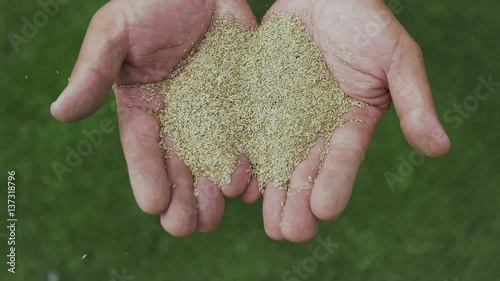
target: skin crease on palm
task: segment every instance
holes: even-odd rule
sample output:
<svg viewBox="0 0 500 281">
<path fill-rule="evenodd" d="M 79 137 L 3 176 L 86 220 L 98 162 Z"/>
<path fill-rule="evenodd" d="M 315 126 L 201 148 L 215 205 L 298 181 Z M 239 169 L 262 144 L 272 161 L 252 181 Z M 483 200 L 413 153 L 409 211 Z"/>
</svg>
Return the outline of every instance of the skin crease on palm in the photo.
<svg viewBox="0 0 500 281">
<path fill-rule="evenodd" d="M 416 150 L 433 157 L 445 154 L 450 149 L 450 142 L 439 121 L 435 110 L 421 52 L 418 46 L 381 0 L 277 0 L 264 20 L 273 12 L 299 12 L 342 88 L 349 95 L 371 105 L 363 109 L 353 109 L 344 116 L 345 120 L 360 119 L 364 122 L 349 122 L 334 132 L 329 152 L 320 171 L 319 155 L 313 151 L 324 146 L 324 139 L 319 138 L 309 155 L 293 172 L 290 192 L 266 186 L 263 205 L 264 229 L 272 239 L 299 242 L 310 240 L 316 233 L 319 220 L 331 220 L 337 217 L 347 205 L 359 167 L 364 158 L 376 124 L 393 101 L 405 137 Z M 80 120 L 94 113 L 104 102 L 108 89 L 113 85 L 153 82 L 167 79 L 170 72 L 202 38 L 213 17 L 233 13 L 246 28 L 256 27 L 256 20 L 245 0 L 112 0 L 99 10 L 92 19 L 71 77 L 71 81 L 50 109 L 54 117 L 65 122 Z M 193 196 L 195 186 L 189 170 L 174 152 L 170 152 L 165 162 L 158 146 L 159 139 L 158 122 L 144 108 L 153 109 L 157 103 L 140 100 L 142 89 L 114 87 L 117 103 L 121 140 L 136 201 L 144 212 L 161 215 L 161 224 L 166 231 L 176 236 L 187 236 L 197 230 L 205 232 L 215 229 L 220 222 L 224 209 L 224 197 L 240 197 L 247 203 L 256 202 L 260 197 L 255 179 L 249 179 L 249 164 L 244 154 L 240 156 L 241 165 L 236 167 L 231 184 L 221 187 L 222 191 L 207 178 L 202 177 L 197 180 L 198 197 Z M 365 35 L 366 27 L 380 20 L 380 14 L 385 16 L 382 27 L 376 34 Z M 292 186 L 304 186 L 310 178 L 315 182 L 312 190 L 296 190 Z M 167 139 L 166 143 L 172 146 L 172 142 Z"/>
</svg>

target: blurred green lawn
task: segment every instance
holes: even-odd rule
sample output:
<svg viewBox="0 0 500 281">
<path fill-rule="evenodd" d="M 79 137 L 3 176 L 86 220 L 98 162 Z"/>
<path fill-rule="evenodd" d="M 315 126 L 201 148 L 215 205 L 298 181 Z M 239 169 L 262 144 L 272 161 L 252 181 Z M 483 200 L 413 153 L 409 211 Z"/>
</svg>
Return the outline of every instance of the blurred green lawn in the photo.
<svg viewBox="0 0 500 281">
<path fill-rule="evenodd" d="M 112 95 L 101 110 L 91 118 L 74 124 L 58 123 L 49 114 L 49 105 L 65 86 L 91 15 L 107 1 L 70 1 L 16 54 L 6 37 L 9 32 L 21 33 L 22 17 L 30 17 L 40 9 L 35 1 L 0 1 L 0 85 L 1 173 L 6 187 L 7 170 L 14 169 L 17 173 L 17 274 L 8 274 L 6 262 L 6 189 L 2 188 L 0 200 L 0 280 L 42 280 L 49 270 L 58 271 L 62 280 L 124 281 L 113 276 L 115 268 L 120 274 L 123 269 L 136 280 L 282 280 L 282 274 L 312 256 L 318 244 L 316 240 L 303 244 L 271 241 L 264 233 L 261 216 L 261 204 L 246 205 L 238 200 L 228 200 L 223 221 L 216 231 L 181 239 L 172 237 L 162 230 L 158 217 L 142 214 L 133 198 L 120 145 Z M 291 280 L 433 280 L 500 280 L 500 165 L 499 87 L 455 129 L 455 121 L 444 122 L 454 146 L 448 156 L 438 159 L 427 159 L 403 182 L 398 182 L 391 190 L 384 176 L 387 171 L 397 174 L 398 167 L 412 151 L 401 134 L 393 109 L 378 127 L 365 162 L 362 167 L 348 208 L 338 220 L 321 224 L 318 237 L 329 238 L 339 244 L 338 249 L 307 276 Z M 397 15 L 423 49 L 438 111 L 441 117 L 456 104 L 461 104 L 476 91 L 479 76 L 486 78 L 491 74 L 494 81 L 500 81 L 500 26 L 498 1 L 406 1 L 400 2 L 404 10 Z M 95 129 L 104 118 L 110 118 L 115 127 L 81 164 L 59 182 L 50 166 L 54 160 L 64 164 L 67 146 L 74 148 L 84 137 L 81 131 Z M 254 0 L 251 4 L 261 16 L 272 1 Z"/>
</svg>

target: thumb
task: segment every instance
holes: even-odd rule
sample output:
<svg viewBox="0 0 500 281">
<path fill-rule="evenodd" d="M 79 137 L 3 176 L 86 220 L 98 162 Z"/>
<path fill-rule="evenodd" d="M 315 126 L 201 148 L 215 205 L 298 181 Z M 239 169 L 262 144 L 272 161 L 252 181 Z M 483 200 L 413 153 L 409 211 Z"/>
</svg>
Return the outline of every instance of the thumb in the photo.
<svg viewBox="0 0 500 281">
<path fill-rule="evenodd" d="M 113 7 L 122 1 L 111 1 L 99 10 L 94 16 L 89 26 L 76 63 L 73 70 L 67 86 L 57 99 L 51 106 L 51 113 L 56 119 L 66 122 L 76 121 L 87 117 L 94 113 L 104 103 L 109 89 L 112 85 L 117 76 L 128 50 L 128 42 L 125 19 L 124 15 L 119 8 Z"/>
<path fill-rule="evenodd" d="M 432 157 L 439 156 L 446 154 L 450 148 L 450 141 L 439 120 L 435 108 L 430 87 L 425 70 L 423 58 L 420 48 L 405 30 L 403 30 L 393 55 L 392 61 L 387 74 L 391 94 L 400 123 L 403 132 L 410 145 L 420 152 Z"/>
</svg>

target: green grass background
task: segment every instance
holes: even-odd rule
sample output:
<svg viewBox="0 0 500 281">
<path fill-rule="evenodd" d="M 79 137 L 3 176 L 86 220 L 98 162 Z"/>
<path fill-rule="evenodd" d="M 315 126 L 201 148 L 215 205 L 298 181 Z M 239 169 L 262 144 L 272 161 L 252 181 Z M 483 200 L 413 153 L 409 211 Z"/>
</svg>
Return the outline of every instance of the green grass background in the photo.
<svg viewBox="0 0 500 281">
<path fill-rule="evenodd" d="M 237 200 L 228 200 L 223 222 L 215 232 L 180 239 L 172 237 L 163 231 L 156 216 L 144 215 L 137 207 L 131 192 L 117 129 L 105 136 L 103 142 L 59 183 L 50 165 L 54 161 L 64 162 L 66 145 L 74 148 L 83 138 L 82 131 L 97 128 L 99 121 L 108 117 L 117 125 L 112 96 L 92 118 L 73 124 L 59 123 L 49 115 L 49 106 L 66 84 L 90 18 L 106 1 L 71 1 L 62 7 L 58 14 L 15 54 L 7 38 L 7 32 L 20 33 L 24 16 L 29 18 L 40 9 L 35 1 L 0 1 L 0 145 L 2 185 L 0 200 L 0 235 L 7 233 L 5 226 L 7 169 L 17 171 L 17 274 L 6 272 L 7 239 L 0 236 L 0 280 L 42 280 L 50 269 L 59 272 L 61 281 L 74 280 L 111 281 L 111 270 L 124 268 L 136 280 L 282 280 L 282 274 L 312 255 L 319 242 L 314 240 L 303 244 L 274 241 L 266 237 L 262 225 L 261 204 L 247 205 Z M 365 162 L 362 167 L 350 202 L 344 214 L 337 221 L 321 223 L 318 237 L 330 237 L 341 246 L 309 276 L 307 280 L 428 280 L 433 281 L 500 280 L 500 147 L 499 104 L 500 87 L 454 130 L 450 122 L 444 123 L 454 146 L 448 156 L 438 159 L 427 159 L 402 183 L 398 183 L 394 191 L 390 189 L 384 177 L 386 171 L 396 173 L 402 157 L 407 159 L 412 150 L 401 135 L 397 118 L 392 109 L 377 129 Z M 404 8 L 398 17 L 421 46 L 425 55 L 429 77 L 440 116 L 455 104 L 462 104 L 467 96 L 473 95 L 480 76 L 492 75 L 494 81 L 500 81 L 500 22 L 498 1 L 404 1 L 400 2 Z M 251 5 L 260 16 L 272 1 L 254 0 Z"/>
</svg>

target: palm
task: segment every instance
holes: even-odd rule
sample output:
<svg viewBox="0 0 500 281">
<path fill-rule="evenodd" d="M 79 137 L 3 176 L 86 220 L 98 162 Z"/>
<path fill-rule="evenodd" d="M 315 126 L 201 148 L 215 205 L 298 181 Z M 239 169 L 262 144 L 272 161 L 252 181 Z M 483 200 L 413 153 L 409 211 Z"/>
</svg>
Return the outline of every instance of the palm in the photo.
<svg viewBox="0 0 500 281">
<path fill-rule="evenodd" d="M 343 116 L 347 120 L 359 120 L 363 122 L 349 122 L 334 132 L 328 153 L 320 170 L 320 155 L 316 152 L 324 147 L 324 141 L 320 139 L 303 162 L 297 167 L 292 176 L 291 191 L 287 192 L 267 187 L 264 196 L 264 222 L 266 231 L 271 238 L 298 241 L 308 240 L 316 233 L 317 219 L 330 220 L 338 216 L 347 204 L 358 169 L 365 155 L 376 124 L 381 118 L 393 99 L 396 104 L 396 110 L 400 118 L 403 131 L 411 144 L 428 155 L 436 155 L 445 153 L 449 147 L 449 142 L 436 117 L 421 55 L 418 46 L 394 17 L 382 1 L 350 0 L 278 0 L 272 8 L 270 12 L 295 12 L 299 14 L 310 31 L 340 87 L 350 96 L 370 104 L 364 110 L 354 109 Z M 305 186 L 314 184 L 312 190 L 294 190 L 294 186 Z"/>
<path fill-rule="evenodd" d="M 202 38 L 211 21 L 214 4 L 214 0 L 194 0 L 190 1 L 180 0 L 175 1 L 149 0 L 147 1 L 122 1 L 118 4 L 124 7 L 118 11 L 124 18 L 123 22 L 127 23 L 129 50 L 121 68 L 118 80 L 119 84 L 129 84 L 161 81 L 168 77 L 169 73 L 191 50 Z"/>
<path fill-rule="evenodd" d="M 344 91 L 355 98 L 382 108 L 387 108 L 390 100 L 387 77 L 385 71 L 391 63 L 391 59 L 400 37 L 405 31 L 401 25 L 393 18 L 389 20 L 385 17 L 391 13 L 382 2 L 373 2 L 363 7 L 355 1 L 314 1 L 310 4 L 304 4 L 308 1 L 296 0 L 278 2 L 273 8 L 280 11 L 306 10 L 310 20 L 306 21 L 308 26 L 322 53 L 327 63 L 331 68 L 341 87 Z"/>
<path fill-rule="evenodd" d="M 400 25 L 393 25 L 383 32 L 382 25 L 374 15 L 367 11 L 356 10 L 350 1 L 324 1 L 324 5 L 320 2 L 315 2 L 313 16 L 315 38 L 318 42 L 325 59 L 332 68 L 335 76 L 343 90 L 359 100 L 385 108 L 389 105 L 388 83 L 387 78 L 383 70 L 391 63 L 391 57 L 402 29 Z M 349 19 L 349 25 L 344 24 Z M 335 15 L 342 15 L 341 19 Z"/>
</svg>

